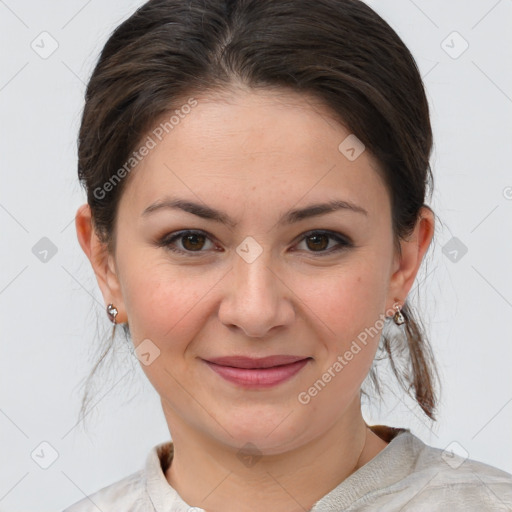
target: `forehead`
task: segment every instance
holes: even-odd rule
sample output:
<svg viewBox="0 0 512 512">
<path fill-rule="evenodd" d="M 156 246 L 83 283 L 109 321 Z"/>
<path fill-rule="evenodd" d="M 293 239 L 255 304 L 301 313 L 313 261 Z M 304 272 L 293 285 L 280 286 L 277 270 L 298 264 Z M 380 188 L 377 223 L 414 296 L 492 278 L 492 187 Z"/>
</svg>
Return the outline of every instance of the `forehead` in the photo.
<svg viewBox="0 0 512 512">
<path fill-rule="evenodd" d="M 174 193 L 209 202 L 251 203 L 265 198 L 277 206 L 287 203 L 294 204 L 302 200 L 323 200 L 342 196 L 367 205 L 369 210 L 387 207 L 388 199 L 377 163 L 367 150 L 357 156 L 361 148 L 348 129 L 336 120 L 331 111 L 312 97 L 282 90 L 274 91 L 239 90 L 212 95 L 194 96 L 196 103 L 193 108 L 184 110 L 169 123 L 172 113 L 164 115 L 147 135 L 153 140 L 152 148 L 136 167 L 121 200 L 132 211 L 137 210 L 139 215 L 146 206 L 166 194 Z M 355 147 L 357 158 L 353 159 L 354 153 L 346 153 L 347 145 Z"/>
</svg>

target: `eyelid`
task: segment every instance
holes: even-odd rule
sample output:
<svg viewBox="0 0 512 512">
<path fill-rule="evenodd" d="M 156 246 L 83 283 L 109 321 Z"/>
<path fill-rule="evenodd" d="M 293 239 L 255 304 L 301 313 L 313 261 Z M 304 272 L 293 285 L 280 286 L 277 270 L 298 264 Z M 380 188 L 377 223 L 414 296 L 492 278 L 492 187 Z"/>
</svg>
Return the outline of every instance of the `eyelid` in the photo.
<svg viewBox="0 0 512 512">
<path fill-rule="evenodd" d="M 326 229 L 322 229 L 313 229 L 305 232 L 301 234 L 297 240 L 301 241 L 309 236 L 316 234 L 326 235 L 347 245 L 353 245 L 353 241 L 348 236 L 333 230 Z"/>
</svg>

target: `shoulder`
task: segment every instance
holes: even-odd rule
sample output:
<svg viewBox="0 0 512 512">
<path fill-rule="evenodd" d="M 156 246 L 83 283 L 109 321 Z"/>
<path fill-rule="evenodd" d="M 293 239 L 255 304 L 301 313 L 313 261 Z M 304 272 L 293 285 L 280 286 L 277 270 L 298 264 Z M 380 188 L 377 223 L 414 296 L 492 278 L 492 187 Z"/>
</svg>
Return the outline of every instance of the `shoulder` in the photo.
<svg viewBox="0 0 512 512">
<path fill-rule="evenodd" d="M 481 462 L 460 456 L 448 451 L 428 446 L 410 433 L 412 447 L 416 454 L 412 470 L 408 476 L 396 484 L 399 488 L 408 489 L 409 495 L 408 506 L 403 510 L 423 510 L 423 507 L 429 507 L 429 510 L 449 510 L 453 512 L 462 511 L 466 512 L 486 510 L 507 511 L 512 511 L 512 475 L 499 469 Z"/>
<path fill-rule="evenodd" d="M 145 477 L 144 470 L 140 470 L 87 496 L 65 509 L 63 512 L 96 512 L 100 510 L 103 512 L 108 512 L 116 510 L 122 510 L 126 512 L 133 512 L 147 510 L 144 506 L 144 494 L 145 488 L 144 483 Z"/>
<path fill-rule="evenodd" d="M 173 443 L 169 441 L 153 446 L 147 455 L 144 468 L 105 487 L 84 498 L 68 507 L 63 512 L 117 512 L 147 512 L 154 511 L 155 507 L 172 506 L 172 510 L 186 510 L 185 504 L 174 489 L 168 483 L 165 476 L 165 471 L 172 458 L 174 451 Z"/>
<path fill-rule="evenodd" d="M 148 454 L 144 468 L 84 498 L 67 508 L 62 512 L 150 512 L 158 509 L 179 512 L 190 511 L 190 507 L 183 501 L 177 492 L 167 481 L 165 473 L 174 455 L 174 446 L 171 440 L 154 446 Z"/>
</svg>

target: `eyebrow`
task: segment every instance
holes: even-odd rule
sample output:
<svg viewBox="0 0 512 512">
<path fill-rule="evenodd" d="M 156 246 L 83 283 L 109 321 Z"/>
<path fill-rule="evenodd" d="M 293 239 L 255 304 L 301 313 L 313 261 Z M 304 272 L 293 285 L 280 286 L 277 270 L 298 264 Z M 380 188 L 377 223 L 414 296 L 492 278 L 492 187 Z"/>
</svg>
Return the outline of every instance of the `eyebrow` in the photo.
<svg viewBox="0 0 512 512">
<path fill-rule="evenodd" d="M 164 209 L 182 210 L 208 220 L 212 220 L 232 227 L 236 226 L 237 222 L 226 214 L 220 211 L 205 205 L 182 199 L 173 199 L 165 198 L 154 203 L 149 206 L 142 212 L 141 216 L 146 216 L 154 212 Z M 323 203 L 313 204 L 303 208 L 290 210 L 283 215 L 278 221 L 278 225 L 287 225 L 295 223 L 305 219 L 322 215 L 341 210 L 350 211 L 368 216 L 368 212 L 364 208 L 349 201 L 343 200 L 335 200 Z"/>
</svg>

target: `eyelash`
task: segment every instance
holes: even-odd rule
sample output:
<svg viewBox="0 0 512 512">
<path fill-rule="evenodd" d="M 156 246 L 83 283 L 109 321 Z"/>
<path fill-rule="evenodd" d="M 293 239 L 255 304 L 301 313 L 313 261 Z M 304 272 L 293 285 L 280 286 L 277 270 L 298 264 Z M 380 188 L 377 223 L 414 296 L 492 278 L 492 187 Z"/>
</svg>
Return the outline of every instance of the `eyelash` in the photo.
<svg viewBox="0 0 512 512">
<path fill-rule="evenodd" d="M 199 230 L 185 230 L 174 233 L 168 234 L 157 241 L 157 246 L 162 247 L 175 253 L 181 254 L 185 256 L 195 257 L 207 251 L 202 250 L 194 251 L 190 251 L 179 249 L 173 246 L 172 243 L 177 240 L 183 238 L 188 235 L 195 234 L 204 235 L 212 241 L 210 236 L 206 232 Z M 305 239 L 314 235 L 324 235 L 338 243 L 338 246 L 333 249 L 317 251 L 306 251 L 321 257 L 353 247 L 354 245 L 348 237 L 342 236 L 338 233 L 327 230 L 314 230 L 304 233 L 298 243 L 302 243 Z"/>
</svg>

